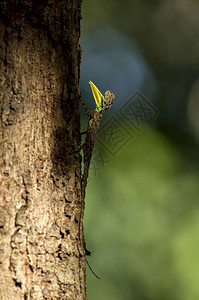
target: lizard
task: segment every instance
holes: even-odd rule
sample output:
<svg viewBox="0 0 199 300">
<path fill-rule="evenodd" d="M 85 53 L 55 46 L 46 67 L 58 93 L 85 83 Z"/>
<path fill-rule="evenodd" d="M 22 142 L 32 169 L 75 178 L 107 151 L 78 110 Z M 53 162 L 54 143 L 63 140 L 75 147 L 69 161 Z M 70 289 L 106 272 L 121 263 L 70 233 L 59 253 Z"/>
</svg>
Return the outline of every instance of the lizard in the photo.
<svg viewBox="0 0 199 300">
<path fill-rule="evenodd" d="M 91 111 L 89 110 L 84 102 L 81 103 L 89 117 L 88 127 L 87 128 L 85 140 L 82 146 L 83 154 L 83 161 L 84 165 L 82 178 L 81 183 L 81 218 L 80 238 L 80 242 L 83 242 L 83 247 L 84 251 L 83 255 L 89 255 L 92 253 L 86 249 L 86 245 L 84 237 L 83 228 L 83 217 L 85 205 L 85 196 L 88 177 L 89 173 L 89 169 L 93 151 L 98 130 L 100 125 L 100 122 L 104 114 L 112 105 L 116 96 L 109 90 L 105 92 L 105 97 L 101 93 L 91 80 L 89 83 L 96 103 L 96 109 Z"/>
</svg>

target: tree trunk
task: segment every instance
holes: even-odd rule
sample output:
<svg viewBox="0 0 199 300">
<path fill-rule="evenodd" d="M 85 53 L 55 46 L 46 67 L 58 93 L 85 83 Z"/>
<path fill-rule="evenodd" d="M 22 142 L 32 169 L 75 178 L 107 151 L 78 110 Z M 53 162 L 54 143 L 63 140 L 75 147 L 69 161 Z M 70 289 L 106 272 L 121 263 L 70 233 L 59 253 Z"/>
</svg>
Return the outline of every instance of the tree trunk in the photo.
<svg viewBox="0 0 199 300">
<path fill-rule="evenodd" d="M 80 16 L 81 0 L 55 1 L 50 0 L 42 1 L 16 1 L 0 1 L 0 140 L 1 144 L 0 149 L 0 299 L 75 299 L 86 299 L 85 278 L 85 257 L 80 255 L 84 251 L 79 240 L 80 235 L 79 231 L 81 218 L 81 160 L 77 149 L 80 149 L 80 124 L 79 103 L 80 99 L 79 84 L 80 50 L 78 43 L 80 28 Z"/>
</svg>

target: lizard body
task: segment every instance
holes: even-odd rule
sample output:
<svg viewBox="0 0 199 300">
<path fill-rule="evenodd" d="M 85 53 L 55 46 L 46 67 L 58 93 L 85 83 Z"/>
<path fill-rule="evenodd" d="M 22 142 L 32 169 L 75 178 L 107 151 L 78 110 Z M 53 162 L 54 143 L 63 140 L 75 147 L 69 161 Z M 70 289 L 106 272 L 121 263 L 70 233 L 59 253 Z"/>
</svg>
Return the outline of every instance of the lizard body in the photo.
<svg viewBox="0 0 199 300">
<path fill-rule="evenodd" d="M 100 124 L 100 122 L 104 114 L 112 105 L 115 97 L 114 94 L 109 91 L 107 91 L 104 98 L 103 103 L 103 108 L 99 111 L 95 110 L 90 112 L 84 103 L 83 105 L 86 111 L 90 118 L 87 129 L 85 141 L 82 147 L 83 151 L 83 153 L 84 159 L 83 157 L 84 164 L 84 168 L 82 180 L 82 197 L 84 200 L 85 196 L 85 192 L 87 184 L 87 181 L 89 173 L 89 169 L 93 151 L 96 138 L 97 134 Z"/>
<path fill-rule="evenodd" d="M 81 218 L 80 239 L 80 243 L 83 243 L 82 247 L 79 248 L 83 248 L 84 253 L 80 253 L 83 255 L 91 255 L 90 251 L 87 250 L 86 247 L 83 230 L 83 219 L 85 203 L 85 194 L 87 183 L 89 173 L 89 169 L 93 151 L 96 138 L 97 134 L 100 124 L 100 122 L 104 114 L 112 105 L 114 101 L 115 97 L 113 93 L 112 93 L 108 90 L 103 98 L 102 106 L 96 110 L 90 111 L 89 110 L 85 104 L 83 102 L 82 104 L 86 112 L 90 119 L 89 120 L 88 127 L 86 132 L 86 136 L 84 144 L 82 145 L 84 166 L 81 184 Z"/>
</svg>

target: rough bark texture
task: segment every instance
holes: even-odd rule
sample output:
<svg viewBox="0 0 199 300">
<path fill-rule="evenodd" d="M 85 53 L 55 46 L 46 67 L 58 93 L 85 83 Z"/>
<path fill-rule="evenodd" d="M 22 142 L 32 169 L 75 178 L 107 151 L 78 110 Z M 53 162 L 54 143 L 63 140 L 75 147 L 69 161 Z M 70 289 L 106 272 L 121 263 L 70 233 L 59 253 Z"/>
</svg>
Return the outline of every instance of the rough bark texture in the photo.
<svg viewBox="0 0 199 300">
<path fill-rule="evenodd" d="M 0 143 L 0 295 L 0 299 L 86 299 L 85 284 L 85 258 L 79 254 L 85 250 L 80 248 L 79 237 L 81 202 L 81 165 L 80 156 L 77 152 L 80 142 L 79 86 L 80 49 L 78 44 L 80 23 L 80 12 L 81 0 L 57 1 L 19 1 L 0 1 Z"/>
</svg>

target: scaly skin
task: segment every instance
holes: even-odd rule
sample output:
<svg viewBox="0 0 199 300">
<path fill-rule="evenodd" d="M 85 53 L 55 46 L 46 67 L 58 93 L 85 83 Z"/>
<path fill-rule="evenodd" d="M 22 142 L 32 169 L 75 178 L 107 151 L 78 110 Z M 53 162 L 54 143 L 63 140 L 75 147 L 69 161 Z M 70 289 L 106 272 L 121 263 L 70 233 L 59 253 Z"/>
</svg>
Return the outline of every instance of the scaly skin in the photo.
<svg viewBox="0 0 199 300">
<path fill-rule="evenodd" d="M 90 255 L 91 253 L 86 248 L 83 231 L 83 216 L 85 204 L 85 194 L 89 172 L 89 169 L 93 151 L 97 133 L 100 125 L 100 122 L 105 112 L 111 107 L 113 103 L 115 98 L 114 94 L 109 91 L 108 90 L 105 94 L 104 100 L 103 102 L 103 106 L 100 111 L 94 110 L 96 111 L 89 111 L 85 104 L 83 102 L 82 104 L 84 107 L 90 119 L 88 125 L 85 141 L 82 147 L 84 159 L 83 158 L 84 164 L 84 169 L 82 178 L 81 193 L 81 221 L 80 238 L 80 242 L 84 244 L 83 245 L 84 253 L 81 255 Z"/>
</svg>

